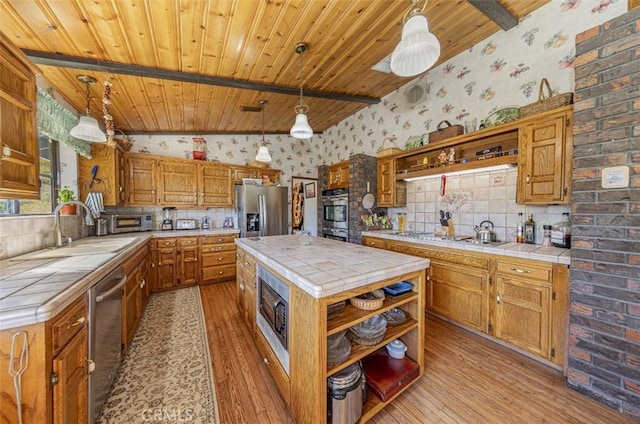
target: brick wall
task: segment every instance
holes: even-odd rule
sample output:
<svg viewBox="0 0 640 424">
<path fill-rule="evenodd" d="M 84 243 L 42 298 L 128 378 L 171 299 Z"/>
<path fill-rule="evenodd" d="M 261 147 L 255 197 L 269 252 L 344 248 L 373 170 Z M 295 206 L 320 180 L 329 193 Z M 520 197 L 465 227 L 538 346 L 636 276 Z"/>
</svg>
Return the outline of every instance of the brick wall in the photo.
<svg viewBox="0 0 640 424">
<path fill-rule="evenodd" d="M 574 163 L 573 175 L 571 293 L 568 382 L 571 387 L 635 418 L 640 419 L 640 56 L 640 7 L 576 36 L 575 82 Z M 603 189 L 601 185 L 602 169 L 611 166 L 629 166 L 630 179 L 628 188 Z"/>
<path fill-rule="evenodd" d="M 362 244 L 362 238 L 361 233 L 365 228 L 360 217 L 362 214 L 369 213 L 362 206 L 362 198 L 367 192 L 367 183 L 369 183 L 369 189 L 375 196 L 377 192 L 377 158 L 362 154 L 353 154 L 349 159 L 349 243 Z"/>
</svg>

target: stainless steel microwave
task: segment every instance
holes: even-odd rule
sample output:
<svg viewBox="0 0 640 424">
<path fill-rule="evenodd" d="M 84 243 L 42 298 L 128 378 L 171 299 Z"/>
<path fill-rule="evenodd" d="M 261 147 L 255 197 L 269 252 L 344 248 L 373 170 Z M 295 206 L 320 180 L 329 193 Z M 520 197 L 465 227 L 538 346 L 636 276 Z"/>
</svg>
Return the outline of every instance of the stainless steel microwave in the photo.
<svg viewBox="0 0 640 424">
<path fill-rule="evenodd" d="M 117 215 L 106 215 L 108 232 L 110 234 L 114 234 L 130 232 L 151 231 L 154 229 L 154 222 L 153 215 L 149 214 L 135 214 L 121 215 L 115 214 Z"/>
</svg>

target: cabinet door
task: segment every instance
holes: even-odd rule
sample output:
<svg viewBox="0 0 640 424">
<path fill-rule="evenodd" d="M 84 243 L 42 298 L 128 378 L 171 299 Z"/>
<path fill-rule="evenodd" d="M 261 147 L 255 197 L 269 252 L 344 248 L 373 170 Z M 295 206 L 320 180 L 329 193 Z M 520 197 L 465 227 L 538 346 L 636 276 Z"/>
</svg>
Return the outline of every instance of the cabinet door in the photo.
<svg viewBox="0 0 640 424">
<path fill-rule="evenodd" d="M 231 167 L 214 164 L 200 164 L 199 169 L 199 174 L 200 180 L 199 184 L 200 194 L 199 204 L 202 206 L 218 207 L 223 206 L 233 206 L 233 183 Z"/>
<path fill-rule="evenodd" d="M 156 176 L 157 160 L 150 158 L 146 158 L 137 154 L 137 156 L 128 156 L 127 161 L 128 173 L 129 177 L 127 181 L 127 191 L 128 205 L 153 205 L 157 204 L 156 183 Z"/>
<path fill-rule="evenodd" d="M 328 184 L 329 188 L 341 188 L 349 186 L 349 161 L 344 161 L 336 164 L 330 165 L 328 168 Z"/>
<path fill-rule="evenodd" d="M 496 337 L 534 354 L 549 359 L 550 324 L 551 287 L 529 280 L 498 275 L 496 279 L 496 296 L 495 333 Z"/>
<path fill-rule="evenodd" d="M 442 316 L 483 332 L 488 332 L 488 284 L 489 272 L 475 268 L 452 265 L 431 260 L 430 279 L 428 286 L 427 307 L 432 311 Z"/>
<path fill-rule="evenodd" d="M 570 125 L 570 112 L 564 112 L 550 116 L 546 115 L 523 126 L 520 136 L 519 155 L 519 180 L 518 203 L 548 204 L 553 203 L 570 203 L 571 163 L 572 156 L 571 151 L 572 138 Z"/>
<path fill-rule="evenodd" d="M 87 423 L 87 330 L 85 325 L 53 360 L 53 371 L 57 376 L 57 383 L 53 385 L 53 424 L 66 424 Z"/>
<path fill-rule="evenodd" d="M 169 247 L 160 248 L 155 251 L 156 259 L 155 263 L 156 267 L 156 287 L 160 289 L 167 289 L 175 287 L 177 284 L 177 274 L 176 270 L 177 262 L 177 256 L 175 248 Z"/>
<path fill-rule="evenodd" d="M 180 285 L 190 285 L 197 284 L 200 280 L 200 270 L 198 260 L 199 252 L 198 245 L 193 246 L 185 246 L 180 248 Z"/>
<path fill-rule="evenodd" d="M 198 206 L 198 198 L 197 194 L 198 188 L 198 180 L 197 176 L 198 168 L 198 164 L 193 162 L 183 161 L 163 160 L 159 162 L 159 202 L 161 205 L 184 206 Z"/>
<path fill-rule="evenodd" d="M 88 159 L 83 157 L 79 158 L 78 180 L 80 200 L 85 201 L 89 192 L 98 192 L 103 194 L 103 202 L 105 206 L 119 206 L 124 204 L 124 156 L 119 147 L 113 147 L 100 143 L 92 143 L 91 148 L 92 159 Z M 98 166 L 96 179 L 92 181 L 92 170 L 94 166 Z"/>
<path fill-rule="evenodd" d="M 33 66 L 24 54 L 10 42 L 4 35 L 0 33 L 0 108 L 1 112 L 0 117 L 0 198 L 40 199 L 39 166 L 39 146 L 36 125 L 36 88 L 34 70 Z"/>
</svg>

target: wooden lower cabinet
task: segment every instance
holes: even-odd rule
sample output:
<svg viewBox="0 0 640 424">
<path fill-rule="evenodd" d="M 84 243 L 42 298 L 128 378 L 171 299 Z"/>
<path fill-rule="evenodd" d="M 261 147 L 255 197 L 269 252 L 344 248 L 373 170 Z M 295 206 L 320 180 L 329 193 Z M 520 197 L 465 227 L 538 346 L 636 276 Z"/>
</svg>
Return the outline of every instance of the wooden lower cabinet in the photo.
<svg viewBox="0 0 640 424">
<path fill-rule="evenodd" d="M 87 365 L 88 333 L 86 324 L 54 358 L 52 369 L 57 378 L 56 383 L 53 387 L 53 424 L 64 424 L 87 423 L 87 402 L 88 398 L 87 385 Z"/>
<path fill-rule="evenodd" d="M 122 338 L 123 354 L 127 351 L 142 316 L 150 295 L 148 284 L 147 285 L 150 254 L 149 246 L 147 245 L 141 248 L 129 259 L 123 265 L 125 275 L 128 277 L 123 289 L 122 312 Z"/>
<path fill-rule="evenodd" d="M 201 278 L 200 282 L 204 284 L 210 283 L 214 283 L 231 280 L 236 277 L 236 248 L 234 240 L 238 236 L 235 234 L 200 236 L 200 256 Z"/>
<path fill-rule="evenodd" d="M 256 296 L 257 285 L 256 270 L 256 259 L 249 254 L 238 248 L 237 254 L 236 271 L 236 300 L 241 314 L 245 322 L 253 335 L 254 339 L 257 335 L 256 328 L 256 315 L 257 311 Z"/>
<path fill-rule="evenodd" d="M 198 237 L 180 237 L 178 240 L 179 251 L 178 252 L 179 272 L 178 279 L 178 285 L 183 286 L 188 286 L 198 284 L 200 281 L 200 266 L 198 262 L 199 256 L 199 250 Z"/>
<path fill-rule="evenodd" d="M 362 241 L 364 245 L 427 258 L 431 260 L 427 293 L 427 309 L 434 314 L 494 337 L 524 352 L 532 354 L 566 370 L 566 356 L 569 280 L 569 266 L 560 264 L 505 256 L 493 255 L 451 249 L 365 236 Z"/>
<path fill-rule="evenodd" d="M 437 261 L 431 261 L 427 294 L 427 308 L 438 314 L 480 331 L 486 332 L 488 323 L 488 290 L 489 272 L 475 268 L 449 264 Z"/>
<path fill-rule="evenodd" d="M 177 284 L 178 265 L 177 250 L 177 240 L 174 238 L 164 238 L 154 239 L 152 241 L 153 250 L 152 253 L 155 272 L 154 271 L 153 288 L 156 290 L 162 290 L 174 288 Z"/>
</svg>

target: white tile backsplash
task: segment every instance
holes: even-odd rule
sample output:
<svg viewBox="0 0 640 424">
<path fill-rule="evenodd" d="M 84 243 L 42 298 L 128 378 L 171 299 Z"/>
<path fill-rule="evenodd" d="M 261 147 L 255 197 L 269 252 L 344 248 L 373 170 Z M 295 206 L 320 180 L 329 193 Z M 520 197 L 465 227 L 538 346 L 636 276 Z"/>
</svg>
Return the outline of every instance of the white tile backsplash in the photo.
<svg viewBox="0 0 640 424">
<path fill-rule="evenodd" d="M 424 232 L 433 232 L 439 225 L 439 209 L 452 212 L 456 235 L 475 235 L 474 228 L 484 220 L 493 221 L 495 231 L 499 240 L 514 241 L 518 219 L 518 212 L 523 212 L 525 221 L 528 213 L 532 213 L 536 224 L 536 241 L 542 242 L 542 224 L 561 222 L 562 212 L 570 212 L 570 205 L 517 205 L 515 200 L 517 189 L 517 168 L 501 171 L 481 172 L 457 176 L 447 176 L 445 197 L 440 195 L 441 178 L 437 177 L 407 183 L 407 204 L 405 208 L 390 209 L 389 213 L 393 215 L 399 212 L 407 212 L 407 229 L 411 231 Z"/>
</svg>

